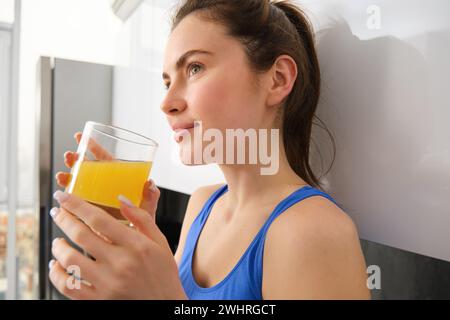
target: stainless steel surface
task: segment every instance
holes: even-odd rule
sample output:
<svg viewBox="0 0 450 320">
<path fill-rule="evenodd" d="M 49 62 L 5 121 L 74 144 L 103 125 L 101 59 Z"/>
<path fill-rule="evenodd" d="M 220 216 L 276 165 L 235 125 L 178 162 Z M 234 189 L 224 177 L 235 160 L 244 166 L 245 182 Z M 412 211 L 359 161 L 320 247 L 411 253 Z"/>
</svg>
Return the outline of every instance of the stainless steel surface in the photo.
<svg viewBox="0 0 450 320">
<path fill-rule="evenodd" d="M 54 90 L 53 94 L 54 104 L 53 126 L 54 130 L 53 139 L 53 164 L 52 179 L 58 171 L 67 171 L 63 158 L 64 152 L 68 150 L 76 151 L 77 146 L 73 136 L 78 131 L 82 132 L 85 122 L 90 120 L 106 124 L 111 124 L 112 102 L 112 66 L 60 59 L 55 59 L 54 76 Z M 58 189 L 55 184 L 53 191 Z"/>
<path fill-rule="evenodd" d="M 38 67 L 37 96 L 37 106 L 39 135 L 38 139 L 39 151 L 39 179 L 37 188 L 39 195 L 39 200 L 41 204 L 46 204 L 49 200 L 51 196 L 51 188 L 52 182 L 51 177 L 52 143 L 52 139 L 51 135 L 52 131 L 52 74 L 51 59 L 48 57 L 41 57 L 37 67 Z"/>
<path fill-rule="evenodd" d="M 39 262 L 39 298 L 49 298 L 49 283 L 47 279 L 47 275 L 43 270 L 50 259 L 50 245 L 51 223 L 48 217 L 48 213 L 51 207 L 51 197 L 52 183 L 51 179 L 52 157 L 52 60 L 48 57 L 41 57 L 37 65 L 37 87 L 36 94 L 37 130 L 38 134 L 36 143 L 39 147 L 37 156 L 38 162 L 38 179 L 36 182 L 36 189 L 38 193 L 39 204 L 38 207 L 38 221 L 35 222 L 39 227 L 37 231 L 37 238 L 39 241 L 37 246 Z"/>
<path fill-rule="evenodd" d="M 50 246 L 52 240 L 57 237 L 66 237 L 54 224 L 48 214 L 51 208 L 58 205 L 52 198 L 53 193 L 60 188 L 55 181 L 55 174 L 59 171 L 69 171 L 64 164 L 63 153 L 68 150 L 76 150 L 75 132 L 82 130 L 86 121 L 95 121 L 107 124 L 111 123 L 112 105 L 112 66 L 61 59 L 42 57 L 39 63 L 38 89 L 39 139 L 39 178 L 40 240 L 40 298 L 55 299 L 63 298 L 56 291 L 52 290 L 48 278 L 48 263 L 51 257 Z"/>
</svg>

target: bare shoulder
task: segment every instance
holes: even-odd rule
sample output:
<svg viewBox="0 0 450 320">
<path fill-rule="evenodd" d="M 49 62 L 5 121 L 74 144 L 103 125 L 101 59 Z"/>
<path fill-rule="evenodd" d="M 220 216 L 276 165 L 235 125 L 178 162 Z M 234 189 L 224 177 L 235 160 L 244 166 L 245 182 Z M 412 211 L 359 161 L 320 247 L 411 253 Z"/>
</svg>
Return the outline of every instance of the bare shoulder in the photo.
<svg viewBox="0 0 450 320">
<path fill-rule="evenodd" d="M 366 284 L 367 277 L 365 260 L 361 249 L 357 229 L 352 219 L 346 213 L 330 200 L 321 196 L 314 196 L 303 200 L 294 205 L 281 214 L 271 225 L 266 236 L 263 271 L 263 298 L 268 299 L 367 299 L 371 297 Z"/>
<path fill-rule="evenodd" d="M 356 227 L 351 217 L 335 204 L 327 198 L 320 196 L 312 196 L 299 202 L 283 212 L 272 224 L 268 234 L 274 235 L 275 240 L 281 238 L 277 235 L 285 235 L 285 237 L 295 236 L 299 240 L 304 240 L 304 237 L 314 237 L 323 240 L 339 237 L 358 237 Z"/>
<path fill-rule="evenodd" d="M 220 188 L 226 184 L 220 183 L 222 184 L 217 184 L 204 186 L 200 187 L 194 191 L 191 195 L 186 212 L 186 216 L 184 217 L 191 216 L 195 216 L 192 218 L 195 218 L 210 196 L 216 191 Z"/>
<path fill-rule="evenodd" d="M 177 263 L 179 265 L 184 248 L 186 237 L 192 223 L 200 212 L 205 203 L 212 194 L 221 187 L 225 185 L 223 184 L 218 184 L 203 186 L 195 190 L 191 195 L 188 203 L 183 222 L 180 234 L 180 236 L 176 252 L 174 256 Z"/>
</svg>

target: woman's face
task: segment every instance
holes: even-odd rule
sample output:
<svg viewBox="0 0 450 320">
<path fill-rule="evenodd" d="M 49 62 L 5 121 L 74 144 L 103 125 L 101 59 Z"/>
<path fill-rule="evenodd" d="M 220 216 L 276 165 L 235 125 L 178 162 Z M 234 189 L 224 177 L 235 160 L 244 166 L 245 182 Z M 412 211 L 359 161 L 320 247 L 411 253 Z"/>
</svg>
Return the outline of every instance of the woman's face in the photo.
<svg viewBox="0 0 450 320">
<path fill-rule="evenodd" d="M 194 13 L 184 18 L 173 31 L 170 36 L 166 47 L 163 71 L 163 79 L 168 91 L 162 103 L 161 108 L 166 114 L 168 121 L 172 128 L 181 125 L 185 127 L 193 124 L 195 120 L 201 121 L 203 132 L 210 128 L 219 129 L 225 138 L 225 129 L 241 128 L 245 130 L 249 128 L 269 128 L 274 117 L 265 106 L 266 98 L 266 91 L 256 75 L 251 69 L 242 46 L 239 41 L 226 35 L 225 28 L 221 25 L 202 19 Z M 188 150 L 182 141 L 189 141 L 181 139 L 180 146 L 180 154 Z"/>
</svg>

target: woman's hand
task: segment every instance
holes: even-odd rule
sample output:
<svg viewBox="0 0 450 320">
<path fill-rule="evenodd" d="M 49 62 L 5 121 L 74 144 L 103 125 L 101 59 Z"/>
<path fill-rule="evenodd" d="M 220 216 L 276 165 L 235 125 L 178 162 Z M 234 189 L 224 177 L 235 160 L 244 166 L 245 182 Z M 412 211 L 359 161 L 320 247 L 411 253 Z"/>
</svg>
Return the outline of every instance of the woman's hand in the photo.
<svg viewBox="0 0 450 320">
<path fill-rule="evenodd" d="M 90 139 L 88 143 L 88 149 L 92 154 L 95 160 L 113 160 L 113 157 L 104 149 L 97 143 L 94 140 Z M 58 185 L 66 189 L 70 181 L 71 175 L 69 172 L 57 172 L 55 177 Z M 69 151 L 64 152 L 64 162 L 67 168 L 71 169 L 75 163 L 78 159 L 78 154 L 75 152 Z M 78 145 L 80 143 L 82 136 L 82 132 L 76 132 L 74 137 Z"/>
<path fill-rule="evenodd" d="M 57 172 L 56 176 L 55 177 L 57 184 L 61 187 L 66 188 L 68 185 L 70 181 L 71 175 L 69 172 Z M 78 158 L 78 154 L 75 152 L 70 151 L 66 151 L 64 154 L 64 162 L 67 168 L 71 169 L 75 163 Z M 80 141 L 82 134 L 81 132 L 77 132 L 74 136 L 75 139 L 78 145 Z"/>
<path fill-rule="evenodd" d="M 129 227 L 122 224 L 103 210 L 73 195 L 58 191 L 54 195 L 61 207 L 52 209 L 51 214 L 55 222 L 68 237 L 72 241 L 95 258 L 94 260 L 82 254 L 63 239 L 55 239 L 52 245 L 52 252 L 56 259 L 51 261 L 49 275 L 51 281 L 62 294 L 72 299 L 187 299 L 178 275 L 178 269 L 167 240 L 155 223 L 155 216 L 157 204 L 160 194 L 154 183 L 147 182 L 143 192 L 143 200 L 140 208 L 133 206 L 126 198 L 121 198 L 121 214 L 134 225 L 135 229 Z M 74 272 L 74 275 L 67 274 L 66 270 Z M 82 280 L 76 279 L 78 275 Z"/>
</svg>

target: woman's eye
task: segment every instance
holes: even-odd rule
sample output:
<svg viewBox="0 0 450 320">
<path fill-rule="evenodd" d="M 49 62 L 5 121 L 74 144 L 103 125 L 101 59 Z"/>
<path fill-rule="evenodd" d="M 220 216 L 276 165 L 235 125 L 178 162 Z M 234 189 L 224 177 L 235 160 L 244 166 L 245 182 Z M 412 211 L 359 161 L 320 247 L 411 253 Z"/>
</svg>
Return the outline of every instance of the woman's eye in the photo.
<svg viewBox="0 0 450 320">
<path fill-rule="evenodd" d="M 170 84 L 168 83 L 167 83 L 163 84 L 163 85 L 166 91 L 167 90 L 168 90 L 170 86 Z"/>
<path fill-rule="evenodd" d="M 199 64 L 197 63 L 193 63 L 189 65 L 188 70 L 189 76 L 192 76 L 199 72 L 202 68 L 203 67 Z"/>
</svg>

